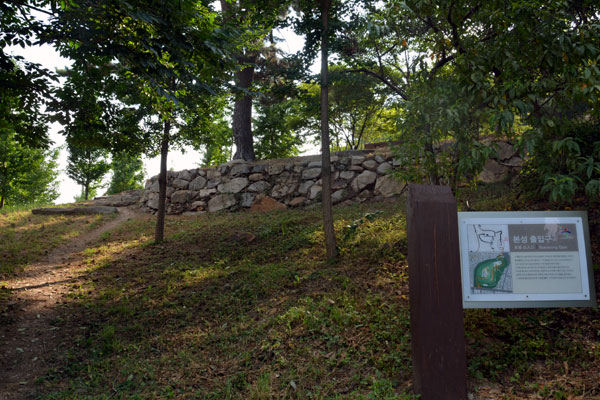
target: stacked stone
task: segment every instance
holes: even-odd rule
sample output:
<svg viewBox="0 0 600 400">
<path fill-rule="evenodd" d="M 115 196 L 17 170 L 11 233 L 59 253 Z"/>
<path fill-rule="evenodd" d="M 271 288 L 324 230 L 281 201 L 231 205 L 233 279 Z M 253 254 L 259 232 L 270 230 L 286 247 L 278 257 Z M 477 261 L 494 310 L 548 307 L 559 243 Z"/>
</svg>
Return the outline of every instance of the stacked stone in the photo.
<svg viewBox="0 0 600 400">
<path fill-rule="evenodd" d="M 244 208 L 249 208 L 267 195 L 290 208 L 320 202 L 322 186 L 320 156 L 310 156 L 282 160 L 260 161 L 250 163 L 238 160 L 216 167 L 202 168 L 168 173 L 167 196 L 167 214 L 215 212 L 225 210 L 233 211 Z M 371 153 L 367 151 L 355 151 L 353 152 L 341 152 L 331 157 L 332 184 L 332 197 L 334 204 L 346 201 L 362 202 L 370 198 L 379 197 L 389 197 L 400 194 L 404 186 L 402 182 L 392 177 L 391 173 L 397 165 L 392 158 L 391 153 Z M 153 177 L 147 183 L 141 199 L 142 208 L 154 213 L 158 207 L 158 177 Z"/>
</svg>

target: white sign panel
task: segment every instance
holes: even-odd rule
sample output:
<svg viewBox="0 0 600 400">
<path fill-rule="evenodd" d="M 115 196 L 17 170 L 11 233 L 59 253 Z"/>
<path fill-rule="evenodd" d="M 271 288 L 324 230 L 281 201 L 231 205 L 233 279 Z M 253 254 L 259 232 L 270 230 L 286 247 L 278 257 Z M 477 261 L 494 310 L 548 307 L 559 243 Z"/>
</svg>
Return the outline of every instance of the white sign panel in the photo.
<svg viewBox="0 0 600 400">
<path fill-rule="evenodd" d="M 463 299 L 464 308 L 497 307 L 595 306 L 595 299 L 589 249 L 589 237 L 586 214 L 582 212 L 498 212 L 474 213 L 458 213 Z"/>
</svg>

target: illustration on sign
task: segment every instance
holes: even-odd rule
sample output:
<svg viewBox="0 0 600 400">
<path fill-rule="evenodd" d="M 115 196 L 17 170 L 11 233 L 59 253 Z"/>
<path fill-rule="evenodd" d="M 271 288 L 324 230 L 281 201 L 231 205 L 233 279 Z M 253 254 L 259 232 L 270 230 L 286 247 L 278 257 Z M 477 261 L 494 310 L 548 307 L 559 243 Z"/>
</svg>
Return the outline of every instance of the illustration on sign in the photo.
<svg viewBox="0 0 600 400">
<path fill-rule="evenodd" d="M 505 271 L 510 264 L 510 259 L 508 254 L 501 253 L 496 257 L 479 262 L 475 268 L 474 273 L 474 289 L 497 289 L 501 280 L 506 282 L 500 285 L 500 290 L 511 292 L 511 288 L 509 287 L 511 279 L 508 273 L 504 274 Z"/>
</svg>

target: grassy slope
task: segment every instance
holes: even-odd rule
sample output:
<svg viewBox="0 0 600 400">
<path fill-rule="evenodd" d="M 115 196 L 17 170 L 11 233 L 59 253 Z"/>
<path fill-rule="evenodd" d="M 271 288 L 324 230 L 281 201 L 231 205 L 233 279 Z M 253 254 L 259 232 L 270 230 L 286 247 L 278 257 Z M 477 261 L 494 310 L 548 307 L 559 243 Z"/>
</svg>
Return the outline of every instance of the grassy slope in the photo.
<svg viewBox="0 0 600 400">
<path fill-rule="evenodd" d="M 23 267 L 31 263 L 40 261 L 54 248 L 87 231 L 94 229 L 113 216 L 55 216 L 33 215 L 29 209 L 23 208 L 14 210 L 8 210 L 0 212 L 0 279 L 12 275 Z"/>
<path fill-rule="evenodd" d="M 247 213 L 197 217 L 174 217 L 167 220 L 167 240 L 161 245 L 152 245 L 153 222 L 150 217 L 129 221 L 85 253 L 91 274 L 89 282 L 72 288 L 71 300 L 62 311 L 61 330 L 73 336 L 73 344 L 57 362 L 58 367 L 38 382 L 44 398 L 82 398 L 314 399 L 409 399 L 411 374 L 404 207 L 402 202 L 336 208 L 336 230 L 340 239 L 346 237 L 344 227 L 369 212 L 384 211 L 371 221 L 355 224 L 354 233 L 340 242 L 342 254 L 337 265 L 324 265 L 319 210 L 291 210 L 260 215 Z M 483 398 L 599 398 L 598 374 L 600 370 L 600 312 L 596 308 L 577 310 L 471 310 L 465 312 L 469 358 L 470 390 Z M 493 196 L 485 193 L 486 203 L 471 203 L 471 207 L 508 208 L 505 200 L 494 203 Z"/>
</svg>

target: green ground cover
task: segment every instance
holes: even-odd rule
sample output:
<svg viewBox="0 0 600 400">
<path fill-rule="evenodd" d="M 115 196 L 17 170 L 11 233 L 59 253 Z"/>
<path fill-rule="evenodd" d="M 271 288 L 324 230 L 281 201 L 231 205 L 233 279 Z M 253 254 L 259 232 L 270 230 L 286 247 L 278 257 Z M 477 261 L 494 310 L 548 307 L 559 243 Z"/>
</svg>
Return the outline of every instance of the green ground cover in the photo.
<svg viewBox="0 0 600 400">
<path fill-rule="evenodd" d="M 175 398 L 194 399 L 412 399 L 408 292 L 406 223 L 403 201 L 336 207 L 336 230 L 342 255 L 336 264 L 325 264 L 319 209 L 296 209 L 263 214 L 244 213 L 167 218 L 166 242 L 153 245 L 153 217 L 142 216 L 124 223 L 83 253 L 88 275 L 84 282 L 73 284 L 68 301 L 58 310 L 55 325 L 72 339 L 54 360 L 55 367 L 37 381 L 41 399 Z M 468 359 L 469 390 L 477 398 L 512 399 L 587 399 L 600 397 L 600 309 L 465 310 Z M 474 199 L 471 192 L 469 207 L 525 208 L 503 190 Z"/>
<path fill-rule="evenodd" d="M 0 281 L 5 277 L 12 275 L 28 264 L 40 261 L 54 248 L 76 237 L 101 225 L 115 216 L 100 215 L 76 216 L 57 216 L 33 215 L 29 207 L 20 207 L 15 209 L 1 210 L 0 215 Z"/>
</svg>

